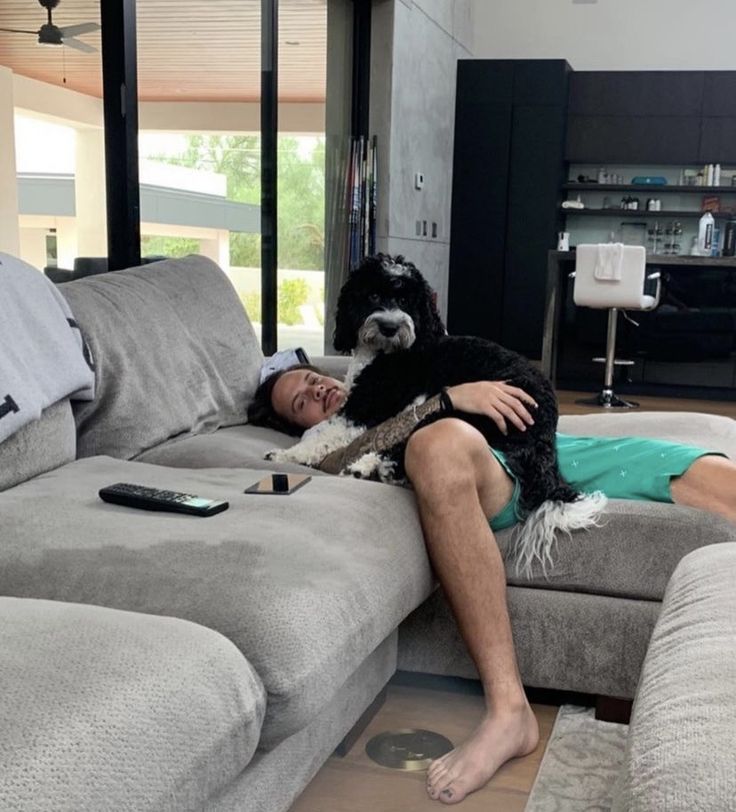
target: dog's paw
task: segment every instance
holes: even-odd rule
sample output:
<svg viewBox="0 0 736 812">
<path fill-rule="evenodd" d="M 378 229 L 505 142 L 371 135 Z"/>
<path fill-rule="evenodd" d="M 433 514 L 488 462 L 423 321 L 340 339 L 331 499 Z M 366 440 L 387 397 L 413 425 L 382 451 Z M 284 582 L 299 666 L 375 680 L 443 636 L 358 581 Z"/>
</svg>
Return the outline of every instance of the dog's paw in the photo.
<svg viewBox="0 0 736 812">
<path fill-rule="evenodd" d="M 389 483 L 394 481 L 393 477 L 396 465 L 395 462 L 390 461 L 375 452 L 370 452 L 364 455 L 346 468 L 346 473 L 358 478 Z"/>
<path fill-rule="evenodd" d="M 278 449 L 272 449 L 264 454 L 264 459 L 266 460 L 278 462 L 284 462 L 288 461 L 285 450 L 276 448 Z"/>
</svg>

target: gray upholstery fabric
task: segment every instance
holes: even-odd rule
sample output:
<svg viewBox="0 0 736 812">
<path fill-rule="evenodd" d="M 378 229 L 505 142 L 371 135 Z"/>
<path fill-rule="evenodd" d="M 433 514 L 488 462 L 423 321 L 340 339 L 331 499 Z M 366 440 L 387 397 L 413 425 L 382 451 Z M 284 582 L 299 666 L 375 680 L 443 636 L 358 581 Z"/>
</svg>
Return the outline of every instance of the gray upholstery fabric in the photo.
<svg viewBox="0 0 736 812">
<path fill-rule="evenodd" d="M 0 608 L 0 809 L 52 812 L 124 812 L 201 810 L 206 799 L 234 779 L 252 758 L 265 710 L 265 692 L 257 675 L 231 642 L 210 630 L 174 618 L 149 616 L 75 604 L 1 597 Z"/>
<path fill-rule="evenodd" d="M 345 376 L 351 359 L 350 356 L 340 355 L 331 355 L 329 356 L 315 356 L 310 359 L 311 363 L 318 367 L 331 377 L 342 380 Z"/>
<path fill-rule="evenodd" d="M 678 505 L 626 500 L 609 500 L 600 520 L 601 526 L 558 537 L 553 555 L 553 564 L 545 577 L 537 564 L 531 581 L 520 577 L 516 573 L 513 559 L 508 555 L 513 531 L 508 529 L 497 534 L 499 546 L 506 554 L 507 579 L 510 584 L 649 600 L 661 600 L 668 580 L 680 559 L 694 549 L 710 544 L 736 541 L 736 526 L 724 519 L 706 512 Z"/>
<path fill-rule="evenodd" d="M 74 422 L 69 401 L 65 399 L 44 410 L 39 420 L 27 424 L 0 444 L 0 491 L 40 474 L 60 466 L 75 459 L 76 453 L 76 438 Z"/>
<path fill-rule="evenodd" d="M 106 454 L 126 460 L 176 435 L 214 431 L 217 427 L 244 423 L 247 404 L 257 385 L 262 356 L 255 333 L 229 280 L 214 262 L 198 255 L 178 260 L 169 260 L 137 268 L 88 277 L 60 286 L 91 348 L 96 365 L 96 397 L 93 402 L 73 405 L 78 429 L 78 457 Z"/>
<path fill-rule="evenodd" d="M 364 659 L 431 592 L 432 580 L 413 499 L 410 492 L 384 485 L 333 477 L 318 477 L 289 497 L 246 495 L 242 490 L 261 474 L 251 469 L 174 469 L 101 457 L 80 460 L 0 494 L 0 525 L 4 529 L 0 553 L 0 594 L 76 601 L 189 619 L 229 636 L 255 668 L 269 695 L 261 745 L 270 747 L 305 726 L 330 703 L 336 690 Z M 230 509 L 210 518 L 146 512 L 105 504 L 95 495 L 101 486 L 120 480 L 230 500 Z"/>
<path fill-rule="evenodd" d="M 507 597 L 519 667 L 524 684 L 532 687 L 574 691 L 633 699 L 649 639 L 659 611 L 659 602 L 635 600 L 512 586 L 508 588 Z M 402 670 L 477 679 L 478 674 L 463 642 L 443 593 L 438 589 L 427 601 L 410 615 L 400 626 L 398 668 Z"/>
<path fill-rule="evenodd" d="M 683 559 L 670 582 L 645 661 L 631 719 L 623 770 L 614 808 L 618 812 L 705 812 L 733 809 L 736 792 L 736 703 L 733 696 L 736 683 L 736 543 L 701 549 Z"/>
<path fill-rule="evenodd" d="M 304 787 L 312 778 L 396 671 L 396 633 L 394 632 L 373 651 L 335 694 L 330 703 L 307 727 L 287 739 L 268 752 L 258 750 L 245 772 L 207 807 L 208 812 L 286 812 Z"/>
<path fill-rule="evenodd" d="M 700 446 L 705 446 L 724 453 L 732 459 L 736 459 L 736 420 L 728 417 L 691 412 L 635 412 L 561 416 L 558 424 L 559 432 L 584 436 L 638 436 L 651 437 Z"/>
<path fill-rule="evenodd" d="M 224 467 L 240 468 L 245 467 L 262 470 L 273 470 L 275 463 L 265 460 L 263 455 L 270 449 L 287 447 L 296 442 L 296 438 L 274 430 L 246 424 L 221 429 L 213 433 L 172 440 L 137 456 L 136 461 L 175 467 L 194 468 Z M 278 470 L 323 475 L 321 471 L 294 463 L 278 463 Z"/>
</svg>

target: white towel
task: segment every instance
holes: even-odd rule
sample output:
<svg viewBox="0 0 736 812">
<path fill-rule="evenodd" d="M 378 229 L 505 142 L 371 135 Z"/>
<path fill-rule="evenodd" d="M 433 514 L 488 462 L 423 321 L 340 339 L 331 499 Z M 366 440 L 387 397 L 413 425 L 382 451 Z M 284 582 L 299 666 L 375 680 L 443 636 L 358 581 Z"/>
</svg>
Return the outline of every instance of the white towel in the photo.
<svg viewBox="0 0 736 812">
<path fill-rule="evenodd" d="M 24 262 L 7 254 L 0 253 L 0 442 L 31 421 L 39 418 L 44 409 L 69 396 L 79 400 L 93 400 L 95 379 L 92 362 L 67 302 L 53 284 L 41 272 Z"/>
<path fill-rule="evenodd" d="M 624 251 L 624 245 L 621 243 L 609 243 L 605 244 L 598 244 L 596 262 L 594 270 L 594 276 L 596 280 L 620 281 L 622 277 L 622 270 Z"/>
</svg>

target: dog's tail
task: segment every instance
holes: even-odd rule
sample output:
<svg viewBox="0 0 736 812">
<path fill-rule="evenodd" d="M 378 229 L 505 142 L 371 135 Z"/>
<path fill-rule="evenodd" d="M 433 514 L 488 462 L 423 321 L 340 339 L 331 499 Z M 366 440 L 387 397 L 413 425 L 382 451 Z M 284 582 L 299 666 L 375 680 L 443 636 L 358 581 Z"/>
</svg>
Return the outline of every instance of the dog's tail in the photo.
<svg viewBox="0 0 736 812">
<path fill-rule="evenodd" d="M 547 578 L 547 567 L 553 564 L 552 556 L 559 533 L 563 533 L 569 536 L 572 531 L 600 525 L 600 516 L 607 502 L 607 497 L 600 491 L 588 494 L 579 494 L 575 501 L 548 500 L 544 502 L 529 515 L 526 520 L 515 528 L 511 548 L 511 554 L 515 562 L 516 575 L 531 580 L 535 561 L 540 563 L 543 575 Z"/>
</svg>

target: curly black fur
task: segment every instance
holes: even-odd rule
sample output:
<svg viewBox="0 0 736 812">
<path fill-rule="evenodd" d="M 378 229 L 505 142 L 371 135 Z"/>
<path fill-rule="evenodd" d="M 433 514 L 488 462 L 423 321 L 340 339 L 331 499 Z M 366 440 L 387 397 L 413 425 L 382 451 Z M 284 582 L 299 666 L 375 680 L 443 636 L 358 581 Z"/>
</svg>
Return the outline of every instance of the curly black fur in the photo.
<svg viewBox="0 0 736 812">
<path fill-rule="evenodd" d="M 557 464 L 555 439 L 558 417 L 557 402 L 551 382 L 523 356 L 482 338 L 448 336 L 434 304 L 431 289 L 418 270 L 401 257 L 376 256 L 367 259 L 350 277 L 341 291 L 336 318 L 335 347 L 348 352 L 356 347 L 358 333 L 366 318 L 378 310 L 401 309 L 413 322 L 416 339 L 411 347 L 393 352 L 380 352 L 358 375 L 342 412 L 351 421 L 372 427 L 397 414 L 419 396 L 438 394 L 443 387 L 481 380 L 505 381 L 524 390 L 538 403 L 534 424 L 522 432 L 507 422 L 508 434 L 504 435 L 489 417 L 458 412 L 453 414 L 479 429 L 491 446 L 503 452 L 521 487 L 521 507 L 528 513 L 547 500 L 573 502 L 580 496 L 562 477 Z M 388 454 L 398 465 L 397 475 L 403 475 L 403 445 Z M 439 420 L 442 415 L 433 415 L 419 425 Z"/>
<path fill-rule="evenodd" d="M 399 309 L 410 315 L 415 325 L 421 325 L 422 330 L 416 330 L 416 338 L 412 348 L 417 349 L 431 346 L 438 338 L 446 334 L 446 329 L 436 308 L 431 288 L 414 264 L 407 261 L 400 254 L 394 257 L 381 253 L 364 259 L 352 273 L 339 294 L 333 343 L 338 352 L 349 353 L 357 347 L 359 328 L 371 314 L 381 310 L 388 311 Z M 401 268 L 401 273 L 391 272 L 386 268 Z"/>
</svg>

